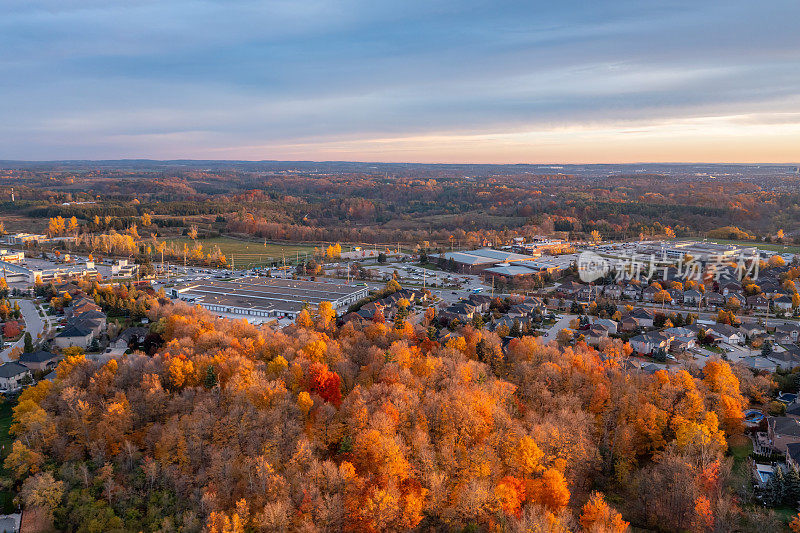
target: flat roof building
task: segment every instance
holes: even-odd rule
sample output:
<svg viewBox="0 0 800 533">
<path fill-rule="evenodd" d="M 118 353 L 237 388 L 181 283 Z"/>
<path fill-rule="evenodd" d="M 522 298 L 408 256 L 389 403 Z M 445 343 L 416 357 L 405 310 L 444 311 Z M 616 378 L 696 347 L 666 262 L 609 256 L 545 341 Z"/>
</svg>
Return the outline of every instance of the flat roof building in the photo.
<svg viewBox="0 0 800 533">
<path fill-rule="evenodd" d="M 533 256 L 486 248 L 483 248 L 471 251 L 449 252 L 439 254 L 431 254 L 431 257 L 441 261 L 448 262 L 452 259 L 459 271 L 470 273 L 479 272 L 498 264 L 505 263 L 512 263 L 525 262 L 534 260 Z"/>
<path fill-rule="evenodd" d="M 213 312 L 253 317 L 274 318 L 295 318 L 305 306 L 316 307 L 324 301 L 329 301 L 337 311 L 345 308 L 368 295 L 368 288 L 334 282 L 297 280 L 255 277 L 247 277 L 236 280 L 226 281 L 200 281 L 173 289 L 173 297 L 196 303 Z"/>
</svg>

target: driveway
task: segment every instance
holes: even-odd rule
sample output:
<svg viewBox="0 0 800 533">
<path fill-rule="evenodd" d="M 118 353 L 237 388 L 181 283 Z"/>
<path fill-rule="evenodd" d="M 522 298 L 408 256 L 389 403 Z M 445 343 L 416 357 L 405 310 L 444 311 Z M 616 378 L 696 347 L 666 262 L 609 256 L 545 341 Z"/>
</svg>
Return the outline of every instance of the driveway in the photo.
<svg viewBox="0 0 800 533">
<path fill-rule="evenodd" d="M 19 304 L 22 315 L 25 321 L 26 327 L 25 331 L 30 332 L 35 345 L 38 335 L 44 330 L 44 321 L 40 316 L 37 308 L 31 300 L 21 299 L 17 299 L 11 301 Z M 23 348 L 24 344 L 24 334 L 17 342 L 6 346 L 0 354 L 0 358 L 4 362 L 9 361 L 9 355 L 15 347 Z"/>
<path fill-rule="evenodd" d="M 543 342 L 547 343 L 552 340 L 556 340 L 558 333 L 563 329 L 569 329 L 569 323 L 579 315 L 567 314 L 557 321 L 547 332 L 542 338 Z"/>
</svg>

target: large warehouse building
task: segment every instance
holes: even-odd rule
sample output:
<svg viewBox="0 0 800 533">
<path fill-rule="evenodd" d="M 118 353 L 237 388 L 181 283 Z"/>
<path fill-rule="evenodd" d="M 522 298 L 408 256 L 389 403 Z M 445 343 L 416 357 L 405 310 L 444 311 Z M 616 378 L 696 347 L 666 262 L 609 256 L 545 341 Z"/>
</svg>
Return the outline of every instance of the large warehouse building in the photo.
<svg viewBox="0 0 800 533">
<path fill-rule="evenodd" d="M 523 262 L 533 261 L 535 258 L 530 255 L 525 255 L 487 248 L 477 249 L 478 250 L 468 251 L 450 252 L 439 254 L 432 254 L 431 257 L 441 263 L 447 263 L 452 262 L 458 271 L 465 273 L 478 273 L 499 264 L 515 264 Z"/>
<path fill-rule="evenodd" d="M 361 287 L 333 282 L 296 280 L 255 277 L 248 277 L 230 281 L 200 281 L 173 289 L 173 297 L 199 304 L 210 311 L 247 317 L 278 318 L 289 318 L 294 319 L 304 306 L 317 307 L 322 301 L 330 301 L 334 309 L 338 311 L 369 295 L 367 287 Z"/>
</svg>

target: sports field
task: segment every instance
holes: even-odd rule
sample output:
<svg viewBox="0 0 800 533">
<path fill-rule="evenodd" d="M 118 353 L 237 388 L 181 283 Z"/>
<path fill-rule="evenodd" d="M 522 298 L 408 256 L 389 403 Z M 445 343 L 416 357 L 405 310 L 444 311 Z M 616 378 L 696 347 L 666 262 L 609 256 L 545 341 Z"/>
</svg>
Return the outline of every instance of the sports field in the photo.
<svg viewBox="0 0 800 533">
<path fill-rule="evenodd" d="M 216 246 L 226 255 L 229 264 L 233 261 L 236 267 L 262 266 L 271 262 L 282 262 L 284 255 L 287 263 L 294 263 L 298 256 L 302 260 L 306 254 L 310 258 L 314 251 L 314 246 L 299 244 L 276 244 L 259 242 L 245 241 L 227 237 L 217 237 L 206 239 L 198 239 L 196 242 L 202 245 L 206 254 Z M 179 244 L 186 243 L 191 247 L 195 242 L 186 236 L 173 239 L 168 239 L 167 243 L 172 242 Z"/>
<path fill-rule="evenodd" d="M 708 241 L 720 244 L 731 244 L 735 245 L 756 247 L 764 250 L 768 250 L 783 253 L 796 253 L 800 252 L 800 246 L 792 244 L 785 244 L 767 243 L 756 241 L 747 241 L 718 239 L 708 239 Z"/>
</svg>

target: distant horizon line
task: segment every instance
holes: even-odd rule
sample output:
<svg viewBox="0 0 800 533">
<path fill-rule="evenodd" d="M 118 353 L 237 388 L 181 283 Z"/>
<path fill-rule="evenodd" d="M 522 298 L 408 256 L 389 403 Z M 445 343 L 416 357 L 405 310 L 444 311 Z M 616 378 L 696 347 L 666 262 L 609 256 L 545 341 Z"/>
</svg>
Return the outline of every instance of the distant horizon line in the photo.
<svg viewBox="0 0 800 533">
<path fill-rule="evenodd" d="M 434 162 L 392 161 L 301 159 L 218 159 L 174 158 L 169 159 L 135 158 L 78 159 L 0 159 L 0 164 L 29 163 L 97 163 L 120 162 L 151 162 L 158 163 L 181 162 L 256 163 L 338 163 L 388 165 L 442 165 L 501 166 L 623 166 L 646 165 L 666 165 L 685 166 L 698 165 L 721 166 L 800 166 L 800 162 L 750 162 L 746 163 L 736 162 L 675 161 L 662 162 L 656 161 L 616 162 L 584 162 L 578 163 L 556 162 L 522 162 L 508 163 L 492 162 L 486 163 L 464 162 Z"/>
</svg>

